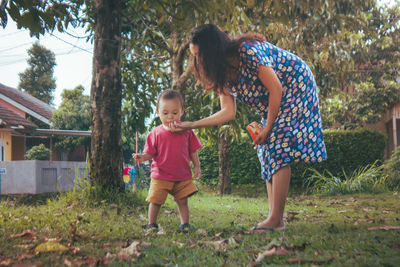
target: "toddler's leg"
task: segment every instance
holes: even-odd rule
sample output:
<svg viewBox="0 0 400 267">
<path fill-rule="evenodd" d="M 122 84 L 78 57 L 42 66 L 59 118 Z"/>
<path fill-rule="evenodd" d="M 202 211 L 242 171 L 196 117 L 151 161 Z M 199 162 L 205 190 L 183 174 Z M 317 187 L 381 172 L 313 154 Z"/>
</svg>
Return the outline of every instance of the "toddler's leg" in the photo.
<svg viewBox="0 0 400 267">
<path fill-rule="evenodd" d="M 150 203 L 149 206 L 148 214 L 149 224 L 152 224 L 157 222 L 157 219 L 158 215 L 161 205 L 152 203 Z"/>
<path fill-rule="evenodd" d="M 177 200 L 176 199 L 176 203 L 177 203 L 180 216 L 181 224 L 184 224 L 189 223 L 189 212 L 188 199 L 186 196 L 185 198 Z"/>
</svg>

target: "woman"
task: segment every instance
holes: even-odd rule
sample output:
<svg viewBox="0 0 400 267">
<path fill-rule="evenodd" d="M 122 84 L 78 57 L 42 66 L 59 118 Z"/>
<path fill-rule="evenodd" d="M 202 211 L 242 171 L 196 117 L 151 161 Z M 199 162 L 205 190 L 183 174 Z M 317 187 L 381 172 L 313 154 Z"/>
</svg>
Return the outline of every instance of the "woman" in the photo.
<svg viewBox="0 0 400 267">
<path fill-rule="evenodd" d="M 285 225 L 283 219 L 284 210 L 291 177 L 290 163 L 299 161 L 308 162 L 318 162 L 327 159 L 325 144 L 323 140 L 321 119 L 319 109 L 316 82 L 310 69 L 302 59 L 291 53 L 266 42 L 265 38 L 258 34 L 246 34 L 236 39 L 232 39 L 215 25 L 211 24 L 204 24 L 192 30 L 190 37 L 190 48 L 194 65 L 194 72 L 197 79 L 208 91 L 212 90 L 219 94 L 221 107 L 220 111 L 206 118 L 192 122 L 182 122 L 176 123 L 171 127 L 173 131 L 177 131 L 218 125 L 234 119 L 236 111 L 235 98 L 251 106 L 261 115 L 263 128 L 253 144 L 258 145 L 257 153 L 261 164 L 262 178 L 266 181 L 269 204 L 269 216 L 251 230 L 255 233 L 262 233 L 272 230 L 285 230 Z"/>
</svg>

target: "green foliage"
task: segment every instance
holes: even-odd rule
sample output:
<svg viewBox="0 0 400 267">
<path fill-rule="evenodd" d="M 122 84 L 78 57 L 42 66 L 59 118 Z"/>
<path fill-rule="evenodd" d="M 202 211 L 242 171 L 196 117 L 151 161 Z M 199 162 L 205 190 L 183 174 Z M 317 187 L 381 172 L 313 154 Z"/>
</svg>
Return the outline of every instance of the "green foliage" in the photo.
<svg viewBox="0 0 400 267">
<path fill-rule="evenodd" d="M 353 173 L 350 177 L 344 172 L 342 177 L 336 176 L 326 170 L 324 175 L 313 168 L 313 175 L 306 179 L 307 188 L 313 193 L 324 194 L 328 195 L 362 193 L 380 193 L 388 190 L 387 177 L 382 175 L 383 165 L 378 165 L 379 161 L 372 164 L 362 167 L 355 171 Z"/>
<path fill-rule="evenodd" d="M 15 0 L 11 0 L 7 1 L 1 1 L 0 12 L 0 25 L 4 28 L 6 27 L 9 17 L 16 22 L 18 28 L 29 28 L 31 36 L 40 37 L 38 36 L 43 35 L 46 31 L 51 32 L 55 29 L 62 32 L 64 28 L 68 28 L 69 24 L 75 27 L 79 24 L 79 17 L 81 14 L 81 7 L 85 1 L 83 0 L 75 0 L 63 1 L 55 0 L 37 1 Z"/>
<path fill-rule="evenodd" d="M 305 178 L 312 174 L 308 170 L 313 168 L 322 173 L 326 170 L 336 177 L 345 173 L 347 174 L 352 173 L 358 169 L 373 163 L 378 160 L 382 164 L 384 160 L 384 151 L 386 143 L 386 136 L 379 131 L 363 128 L 365 129 L 349 130 L 324 130 L 324 139 L 328 155 L 328 159 L 320 163 L 302 164 L 304 163 L 296 163 L 292 165 L 292 183 L 300 186 Z"/>
<path fill-rule="evenodd" d="M 51 128 L 55 129 L 70 130 L 89 130 L 91 125 L 91 114 L 90 97 L 83 94 L 84 89 L 82 86 L 78 86 L 72 90 L 65 89 L 61 95 L 62 101 L 58 110 L 54 111 L 53 115 Z M 71 151 L 80 146 L 89 147 L 90 141 L 90 137 L 64 136 L 56 136 L 54 139 L 56 148 L 61 151 Z"/>
<path fill-rule="evenodd" d="M 385 136 L 381 133 L 375 130 L 367 129 L 360 129 L 356 130 L 324 130 L 324 137 L 329 159 L 320 163 L 294 163 L 291 165 L 292 173 L 292 178 L 291 183 L 297 186 L 302 186 L 304 179 L 313 173 L 310 169 L 314 168 L 319 172 L 323 173 L 327 171 L 336 177 L 346 173 L 352 173 L 358 169 L 373 163 L 378 160 L 382 164 L 386 140 Z M 260 174 L 260 166 L 256 151 L 252 146 L 249 137 L 243 135 L 240 141 L 230 143 L 229 151 L 229 157 L 231 169 L 231 174 L 232 184 L 250 184 L 262 182 Z M 203 176 L 202 181 L 207 184 L 213 185 L 217 184 L 218 170 L 218 150 L 216 146 L 206 146 L 200 150 L 199 154 Z"/>
<path fill-rule="evenodd" d="M 49 160 L 50 158 L 50 150 L 43 145 L 45 144 L 41 144 L 37 146 L 35 146 L 33 147 L 26 152 L 25 157 L 26 160 Z"/>
<path fill-rule="evenodd" d="M 233 142 L 229 145 L 229 151 L 230 171 L 232 184 L 248 184 L 261 183 L 263 182 L 260 175 L 260 166 L 256 151 L 251 144 L 250 140 L 247 136 L 243 136 L 239 141 Z M 205 146 L 200 150 L 199 155 L 202 172 L 202 182 L 209 185 L 214 185 L 218 184 L 219 169 L 218 156 L 218 147 L 214 146 Z"/>
<path fill-rule="evenodd" d="M 33 96 L 49 104 L 52 104 L 53 98 L 53 92 L 56 87 L 55 78 L 53 77 L 54 69 L 56 63 L 55 59 L 55 55 L 52 51 L 47 49 L 36 42 L 32 46 L 28 51 L 29 58 L 28 61 L 29 68 L 24 71 L 23 73 L 19 73 L 20 78 L 20 82 L 18 88 L 23 90 Z"/>
<path fill-rule="evenodd" d="M 397 83 L 393 81 L 390 81 L 380 87 L 375 87 L 375 84 L 371 82 L 363 82 L 354 85 L 354 91 L 350 98 L 348 93 L 338 92 L 333 96 L 324 100 L 321 104 L 321 112 L 324 125 L 331 125 L 334 123 L 341 123 L 343 128 L 356 128 L 365 123 L 377 123 L 382 117 L 385 111 L 389 109 L 392 105 L 400 100 L 400 92 Z"/>
<path fill-rule="evenodd" d="M 389 160 L 385 162 L 384 167 L 383 173 L 388 179 L 389 186 L 393 188 L 399 188 L 400 186 L 400 147 L 398 147 L 396 151 L 395 150 Z"/>
</svg>

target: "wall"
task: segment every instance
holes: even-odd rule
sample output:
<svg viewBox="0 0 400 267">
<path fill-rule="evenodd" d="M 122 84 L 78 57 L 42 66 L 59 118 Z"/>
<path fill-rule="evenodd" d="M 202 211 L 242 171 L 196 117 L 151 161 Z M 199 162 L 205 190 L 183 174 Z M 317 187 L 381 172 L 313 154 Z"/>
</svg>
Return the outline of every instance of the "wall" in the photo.
<svg viewBox="0 0 400 267">
<path fill-rule="evenodd" d="M 0 142 L 3 142 L 4 146 L 5 157 L 4 160 L 6 161 L 10 161 L 12 157 L 12 153 L 11 148 L 12 148 L 11 131 L 10 129 L 1 129 L 0 132 Z"/>
<path fill-rule="evenodd" d="M 78 177 L 89 177 L 88 169 L 85 162 L 46 161 L 30 160 L 25 160 L 21 161 L 16 161 L 0 162 L 0 168 L 6 168 L 6 174 L 1 174 L 1 194 L 15 194 L 28 193 L 32 194 L 50 192 L 67 191 L 72 189 L 75 182 L 77 183 L 76 174 L 79 174 Z"/>
</svg>

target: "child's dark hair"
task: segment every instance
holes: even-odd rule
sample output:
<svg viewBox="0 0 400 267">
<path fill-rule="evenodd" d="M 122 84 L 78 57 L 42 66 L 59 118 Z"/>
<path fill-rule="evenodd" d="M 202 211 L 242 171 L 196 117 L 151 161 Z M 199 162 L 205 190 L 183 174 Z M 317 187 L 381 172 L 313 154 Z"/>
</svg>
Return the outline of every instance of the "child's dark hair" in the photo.
<svg viewBox="0 0 400 267">
<path fill-rule="evenodd" d="M 158 112 L 159 104 L 160 100 L 165 99 L 179 99 L 182 109 L 184 109 L 184 100 L 182 95 L 179 91 L 171 89 L 167 89 L 160 94 L 157 99 L 156 109 Z"/>
</svg>

